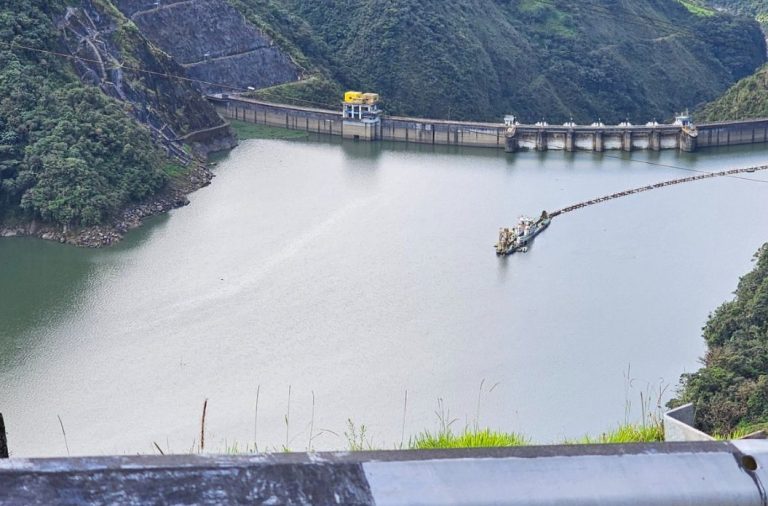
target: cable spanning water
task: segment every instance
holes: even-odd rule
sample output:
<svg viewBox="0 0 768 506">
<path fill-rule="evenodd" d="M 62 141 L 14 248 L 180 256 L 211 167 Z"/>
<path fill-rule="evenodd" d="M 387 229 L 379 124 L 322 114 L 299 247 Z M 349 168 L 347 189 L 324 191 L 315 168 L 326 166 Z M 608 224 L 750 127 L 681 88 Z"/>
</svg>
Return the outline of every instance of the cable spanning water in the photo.
<svg viewBox="0 0 768 506">
<path fill-rule="evenodd" d="M 639 187 L 615 193 L 590 200 L 571 205 L 549 213 L 551 218 L 579 209 L 611 200 L 639 193 L 669 186 L 684 183 L 716 177 L 732 177 L 738 174 L 755 172 L 757 171 L 768 170 L 768 165 L 762 165 L 760 166 L 728 170 L 716 172 L 708 172 L 688 177 L 670 180 L 646 186 Z M 739 179 L 756 182 L 768 183 L 764 180 L 739 177 Z"/>
</svg>

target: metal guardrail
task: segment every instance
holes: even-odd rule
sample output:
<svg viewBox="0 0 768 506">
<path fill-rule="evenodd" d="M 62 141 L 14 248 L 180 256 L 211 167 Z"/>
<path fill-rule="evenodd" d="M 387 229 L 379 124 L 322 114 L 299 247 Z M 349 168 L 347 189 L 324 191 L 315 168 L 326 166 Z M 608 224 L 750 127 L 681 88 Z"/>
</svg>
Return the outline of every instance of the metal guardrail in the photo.
<svg viewBox="0 0 768 506">
<path fill-rule="evenodd" d="M 50 505 L 113 504 L 336 504 L 386 505 L 491 504 L 524 505 L 565 504 L 576 506 L 597 504 L 628 505 L 766 506 L 768 441 L 752 441 L 603 445 L 585 445 L 453 450 L 259 455 L 247 456 L 154 456 L 47 459 L 12 459 L 0 461 L 0 504 Z"/>
</svg>

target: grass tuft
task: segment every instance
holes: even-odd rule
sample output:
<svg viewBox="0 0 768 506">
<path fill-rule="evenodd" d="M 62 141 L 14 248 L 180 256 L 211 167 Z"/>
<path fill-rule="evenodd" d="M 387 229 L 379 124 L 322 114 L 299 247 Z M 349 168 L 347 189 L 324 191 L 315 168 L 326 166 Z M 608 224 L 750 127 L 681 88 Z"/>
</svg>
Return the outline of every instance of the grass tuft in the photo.
<svg viewBox="0 0 768 506">
<path fill-rule="evenodd" d="M 621 425 L 614 430 L 603 433 L 596 437 L 587 435 L 577 441 L 566 440 L 565 444 L 592 444 L 625 443 L 660 442 L 664 441 L 664 435 L 662 423 L 645 425 L 643 424 L 629 424 Z"/>
<path fill-rule="evenodd" d="M 487 428 L 479 430 L 471 430 L 467 427 L 461 434 L 455 434 L 449 429 L 433 433 L 426 431 L 422 432 L 409 441 L 409 449 L 436 449 L 459 448 L 478 448 L 523 446 L 529 444 L 531 440 L 520 434 L 497 431 Z"/>
<path fill-rule="evenodd" d="M 756 424 L 750 424 L 736 427 L 733 431 L 727 434 L 716 433 L 712 436 L 717 440 L 734 440 L 741 439 L 758 431 L 768 432 L 768 423 L 758 423 Z"/>
</svg>

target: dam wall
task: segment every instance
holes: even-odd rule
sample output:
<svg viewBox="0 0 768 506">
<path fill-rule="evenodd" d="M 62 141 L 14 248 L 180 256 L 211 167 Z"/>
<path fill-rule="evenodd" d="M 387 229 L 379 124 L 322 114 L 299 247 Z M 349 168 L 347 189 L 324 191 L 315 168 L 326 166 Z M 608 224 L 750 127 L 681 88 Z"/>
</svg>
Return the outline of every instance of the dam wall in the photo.
<svg viewBox="0 0 768 506">
<path fill-rule="evenodd" d="M 618 150 L 626 151 L 675 149 L 688 152 L 703 148 L 768 142 L 768 119 L 701 124 L 693 128 L 667 124 L 610 126 L 604 125 L 507 125 L 499 123 L 468 122 L 389 116 L 383 116 L 379 125 L 373 128 L 368 125 L 361 131 L 362 125 L 344 120 L 338 111 L 272 103 L 224 94 L 209 95 L 208 99 L 222 117 L 275 127 L 353 138 L 439 145 L 461 146 L 503 149 L 508 152 L 531 150 L 595 151 Z"/>
<path fill-rule="evenodd" d="M 226 119 L 232 119 L 269 126 L 332 135 L 343 135 L 343 119 L 340 113 L 334 111 L 270 103 L 240 98 L 233 99 L 225 95 L 218 97 L 207 97 L 220 115 Z"/>
<path fill-rule="evenodd" d="M 503 124 L 460 122 L 415 118 L 394 117 L 382 117 L 381 136 L 382 140 L 444 145 L 467 146 L 504 149 L 505 145 L 505 128 Z"/>
<path fill-rule="evenodd" d="M 697 144 L 699 148 L 763 143 L 768 142 L 768 119 L 757 119 L 755 120 L 749 120 L 713 123 L 702 124 L 697 126 L 698 133 Z"/>
<path fill-rule="evenodd" d="M 222 96 L 223 97 L 208 97 L 218 113 L 227 119 L 232 119 L 270 126 L 323 134 L 352 137 L 357 134 L 357 126 L 344 121 L 340 112 L 313 108 L 276 104 L 247 99 Z M 419 118 L 383 117 L 378 131 L 375 135 L 374 139 L 429 144 L 488 147 L 503 149 L 505 145 L 505 128 L 503 124 L 470 123 L 423 119 Z"/>
<path fill-rule="evenodd" d="M 550 126 L 512 125 L 506 128 L 505 136 L 506 140 L 505 148 L 508 153 L 520 150 L 535 150 L 540 151 L 555 150 L 576 151 L 590 151 L 621 150 L 625 151 L 640 150 L 685 149 L 681 146 L 681 135 L 686 135 L 680 126 L 670 125 L 642 126 L 562 126 L 556 125 Z"/>
</svg>

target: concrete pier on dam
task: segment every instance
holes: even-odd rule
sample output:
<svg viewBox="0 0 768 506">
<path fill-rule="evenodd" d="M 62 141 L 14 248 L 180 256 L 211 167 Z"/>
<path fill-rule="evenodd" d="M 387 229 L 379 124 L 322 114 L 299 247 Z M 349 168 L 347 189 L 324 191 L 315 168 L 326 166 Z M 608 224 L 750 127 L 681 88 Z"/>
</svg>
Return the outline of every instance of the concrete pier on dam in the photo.
<svg viewBox="0 0 768 506">
<path fill-rule="evenodd" d="M 696 145 L 691 142 L 691 135 L 682 126 L 672 125 L 637 126 L 633 125 L 619 126 L 586 126 L 574 125 L 568 126 L 548 125 L 544 126 L 530 125 L 511 125 L 506 127 L 505 137 L 506 141 L 505 150 L 511 152 L 526 149 L 541 151 L 552 150 L 579 151 L 590 151 L 601 152 L 607 150 L 621 150 L 625 151 L 675 149 L 686 151 L 693 151 Z"/>
<path fill-rule="evenodd" d="M 768 142 L 768 119 L 699 124 L 597 125 L 527 125 L 514 122 L 500 123 L 467 122 L 381 115 L 376 121 L 356 121 L 346 117 L 339 111 L 265 102 L 236 95 L 216 94 L 207 97 L 222 117 L 263 125 L 371 141 L 379 140 L 428 144 L 502 149 L 510 153 L 522 150 L 594 151 L 619 150 L 625 151 L 674 149 L 692 153 L 700 148 L 762 143 Z"/>
</svg>

